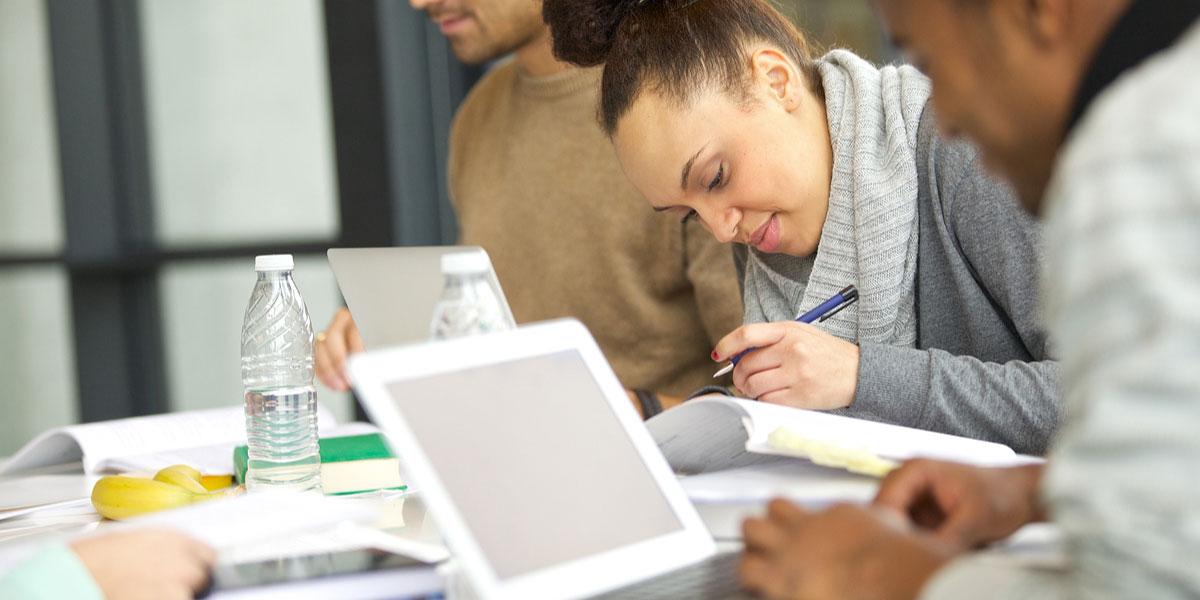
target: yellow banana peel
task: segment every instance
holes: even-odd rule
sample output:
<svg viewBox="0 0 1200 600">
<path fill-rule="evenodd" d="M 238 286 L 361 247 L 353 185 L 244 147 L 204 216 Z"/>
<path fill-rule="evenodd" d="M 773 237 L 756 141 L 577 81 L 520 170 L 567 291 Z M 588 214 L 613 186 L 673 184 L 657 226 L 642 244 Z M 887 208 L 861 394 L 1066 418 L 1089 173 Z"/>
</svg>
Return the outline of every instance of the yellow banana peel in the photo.
<svg viewBox="0 0 1200 600">
<path fill-rule="evenodd" d="M 162 469 L 156 473 L 154 480 L 179 486 L 193 493 L 206 493 L 209 491 L 201 484 L 200 477 L 200 473 L 194 469 L 181 465 L 176 465 Z"/>
<path fill-rule="evenodd" d="M 231 481 L 231 476 L 220 476 L 204 477 L 195 469 L 186 465 L 174 465 L 160 470 L 153 479 L 120 475 L 102 477 L 94 486 L 91 497 L 93 505 L 99 514 L 110 519 L 121 520 L 152 512 L 179 507 L 222 497 L 224 493 L 211 491 L 205 484 L 227 487 Z M 218 485 L 225 481 L 226 485 Z"/>
<path fill-rule="evenodd" d="M 232 486 L 234 482 L 232 475 L 203 475 L 200 480 L 201 485 L 205 487 L 206 490 L 211 491 L 221 490 Z"/>
<path fill-rule="evenodd" d="M 159 471 L 160 474 L 165 471 L 178 472 L 193 480 L 198 481 L 201 479 L 202 475 L 200 471 L 188 465 L 182 464 L 176 464 L 164 468 Z"/>
</svg>

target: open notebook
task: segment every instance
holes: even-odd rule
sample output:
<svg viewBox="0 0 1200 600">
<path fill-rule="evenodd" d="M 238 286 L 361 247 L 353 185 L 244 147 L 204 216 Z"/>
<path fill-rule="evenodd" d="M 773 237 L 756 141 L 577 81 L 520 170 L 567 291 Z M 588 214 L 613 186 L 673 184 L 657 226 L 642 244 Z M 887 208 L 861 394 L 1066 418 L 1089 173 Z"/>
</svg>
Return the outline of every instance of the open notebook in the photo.
<svg viewBox="0 0 1200 600">
<path fill-rule="evenodd" d="M 1027 463 L 1034 459 L 1017 455 L 1006 445 L 883 423 L 723 396 L 710 396 L 690 400 L 647 421 L 646 425 L 672 468 L 679 474 L 696 474 L 718 471 L 774 461 L 780 456 L 790 456 L 875 475 L 872 468 L 919 457 L 956 461 L 982 466 L 1008 466 Z"/>
<path fill-rule="evenodd" d="M 0 476 L 11 475 L 61 464 L 81 462 L 85 473 L 90 474 L 111 470 L 118 471 L 155 470 L 173 464 L 188 464 L 206 473 L 233 473 L 232 452 L 234 446 L 246 443 L 244 407 L 232 407 L 172 413 L 68 426 L 45 431 L 24 446 L 0 468 Z M 318 428 L 322 437 L 334 433 L 337 423 L 333 414 L 323 407 L 318 408 Z M 341 435 L 350 435 L 356 432 L 337 432 Z"/>
</svg>

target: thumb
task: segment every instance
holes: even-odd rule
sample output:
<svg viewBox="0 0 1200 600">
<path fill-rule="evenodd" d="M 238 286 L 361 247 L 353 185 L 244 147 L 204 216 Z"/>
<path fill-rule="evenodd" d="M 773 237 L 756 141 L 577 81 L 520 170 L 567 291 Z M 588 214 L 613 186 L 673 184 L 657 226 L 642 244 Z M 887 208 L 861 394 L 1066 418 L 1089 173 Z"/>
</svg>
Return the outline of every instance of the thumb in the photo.
<svg viewBox="0 0 1200 600">
<path fill-rule="evenodd" d="M 979 533 L 980 519 L 974 510 L 960 508 L 947 510 L 947 515 L 941 526 L 934 533 L 935 537 L 946 543 L 965 548 L 973 546 L 981 539 Z"/>
</svg>

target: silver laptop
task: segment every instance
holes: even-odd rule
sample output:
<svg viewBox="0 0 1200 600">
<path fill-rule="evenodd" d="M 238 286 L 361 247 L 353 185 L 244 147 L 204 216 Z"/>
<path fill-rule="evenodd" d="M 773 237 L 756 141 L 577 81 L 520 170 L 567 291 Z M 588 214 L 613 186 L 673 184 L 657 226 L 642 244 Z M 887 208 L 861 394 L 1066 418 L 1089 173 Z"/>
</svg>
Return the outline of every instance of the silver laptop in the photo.
<svg viewBox="0 0 1200 600">
<path fill-rule="evenodd" d="M 714 541 L 641 421 L 589 332 L 575 320 L 562 320 L 522 327 L 517 330 L 365 353 L 350 358 L 350 376 L 367 412 L 393 443 L 409 482 L 420 494 L 478 596 L 484 599 L 618 597 L 645 598 L 739 598 L 734 573 L 735 554 L 717 555 Z"/>
<path fill-rule="evenodd" d="M 340 289 L 368 350 L 423 341 L 429 338 L 429 325 L 443 285 L 440 263 L 442 256 L 449 253 L 476 252 L 487 255 L 482 248 L 475 246 L 435 246 L 431 247 L 337 248 L 328 250 L 327 255 Z M 489 277 L 503 308 L 511 319 L 512 313 L 494 271 L 490 268 Z"/>
</svg>

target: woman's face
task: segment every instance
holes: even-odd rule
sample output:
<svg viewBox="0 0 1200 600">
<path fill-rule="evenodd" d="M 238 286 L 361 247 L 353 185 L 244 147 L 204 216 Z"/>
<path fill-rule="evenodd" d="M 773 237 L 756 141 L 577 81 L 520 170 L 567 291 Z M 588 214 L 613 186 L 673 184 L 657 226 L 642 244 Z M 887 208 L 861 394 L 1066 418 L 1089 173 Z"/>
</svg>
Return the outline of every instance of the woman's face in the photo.
<svg viewBox="0 0 1200 600">
<path fill-rule="evenodd" d="M 741 242 L 764 252 L 808 256 L 816 250 L 827 211 L 832 160 L 824 103 L 801 81 L 790 88 L 769 77 L 752 84 L 750 103 L 720 91 L 699 91 L 684 105 L 650 91 L 643 92 L 620 121 L 612 140 L 626 176 L 655 209 L 683 218 L 697 218 L 721 242 Z"/>
</svg>

